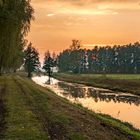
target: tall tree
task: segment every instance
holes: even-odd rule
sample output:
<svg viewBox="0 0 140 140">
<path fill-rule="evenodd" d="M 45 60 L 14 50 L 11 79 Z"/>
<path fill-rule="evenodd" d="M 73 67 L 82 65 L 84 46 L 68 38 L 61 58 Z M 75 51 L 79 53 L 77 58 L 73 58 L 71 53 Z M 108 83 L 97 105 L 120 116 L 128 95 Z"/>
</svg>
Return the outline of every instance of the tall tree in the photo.
<svg viewBox="0 0 140 140">
<path fill-rule="evenodd" d="M 40 65 L 39 58 L 39 54 L 37 50 L 33 47 L 32 48 L 32 43 L 29 43 L 28 47 L 27 48 L 24 52 L 25 52 L 25 69 L 28 73 L 28 77 L 31 78 L 32 76 L 32 72 L 35 72 L 39 69 Z"/>
<path fill-rule="evenodd" d="M 20 67 L 19 59 L 21 62 L 21 54 L 23 50 L 23 45 L 25 34 L 26 36 L 30 28 L 30 22 L 32 18 L 33 20 L 33 9 L 30 4 L 30 0 L 0 0 L 0 73 L 13 71 L 16 68 Z"/>
<path fill-rule="evenodd" d="M 78 40 L 72 40 L 72 45 L 71 43 L 70 48 L 65 50 L 61 53 L 60 53 L 58 61 L 60 62 L 58 62 L 60 70 L 65 71 L 72 71 L 76 73 L 79 73 L 80 71 L 81 68 L 82 70 L 82 64 L 83 64 L 82 60 L 85 53 L 85 51 L 81 49 L 81 42 Z"/>
<path fill-rule="evenodd" d="M 99 47 L 97 46 L 93 48 L 95 49 L 90 50 L 80 49 L 72 45 L 71 45 L 70 49 L 67 49 L 62 52 L 58 57 L 58 64 L 60 71 L 64 71 L 62 72 L 69 71 L 78 72 L 78 70 L 81 72 L 101 73 L 140 73 L 140 43 L 137 42 L 133 44 L 123 45 L 114 45 L 112 48 L 111 46 Z M 77 43 L 71 43 L 75 45 Z"/>
<path fill-rule="evenodd" d="M 48 83 L 49 82 L 50 84 L 50 79 L 52 75 L 52 69 L 54 66 L 54 60 L 51 56 L 50 52 L 49 51 L 46 53 L 45 54 L 44 62 L 43 69 L 47 72 L 49 79 Z"/>
</svg>

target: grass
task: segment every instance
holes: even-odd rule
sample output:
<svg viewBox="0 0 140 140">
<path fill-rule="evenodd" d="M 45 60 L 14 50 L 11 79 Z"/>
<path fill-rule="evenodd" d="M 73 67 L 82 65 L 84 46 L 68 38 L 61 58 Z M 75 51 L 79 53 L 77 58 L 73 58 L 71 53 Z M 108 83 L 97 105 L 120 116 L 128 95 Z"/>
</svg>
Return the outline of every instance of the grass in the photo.
<svg viewBox="0 0 140 140">
<path fill-rule="evenodd" d="M 90 86 L 93 86 L 97 87 L 110 89 L 116 91 L 129 92 L 133 94 L 140 95 L 140 74 L 129 74 L 109 74 L 105 75 L 99 74 L 71 74 L 61 73 L 57 73 L 53 76 L 56 78 L 60 80 L 63 80 L 69 82 L 73 82 L 83 84 Z"/>
<path fill-rule="evenodd" d="M 72 119 L 68 116 L 65 116 L 67 115 L 60 113 L 62 114 L 57 114 L 59 113 L 55 114 L 51 117 L 51 121 L 52 120 L 56 123 L 69 124 L 70 123 L 70 119 Z"/>
<path fill-rule="evenodd" d="M 70 135 L 70 139 L 75 140 L 85 140 L 88 139 L 84 136 L 78 133 L 73 133 Z"/>
<path fill-rule="evenodd" d="M 111 128 L 111 126 L 116 126 L 117 128 L 118 129 L 122 132 L 124 132 L 128 135 L 133 136 L 138 140 L 140 139 L 140 135 L 139 130 L 135 129 L 132 125 L 127 122 L 123 122 L 120 120 L 113 118 L 109 115 L 98 113 L 94 113 L 95 117 L 100 120 L 102 121 L 102 125 L 105 126 L 108 124 Z M 82 109 L 91 114 L 92 115 L 93 115 L 93 111 L 90 110 L 78 104 L 74 104 L 81 109 Z"/>
<path fill-rule="evenodd" d="M 96 78 L 102 78 L 100 77 L 107 78 L 115 79 L 128 80 L 140 80 L 140 74 L 81 74 L 82 77 Z"/>
<path fill-rule="evenodd" d="M 121 130 L 122 130 L 128 134 L 131 135 L 135 136 L 136 139 L 140 139 L 140 134 L 137 132 L 130 130 L 133 129 L 131 125 L 128 123 L 123 123 L 120 121 L 113 119 L 109 116 L 105 115 L 104 117 L 103 114 L 101 114 L 97 116 L 99 117 L 99 118 L 105 122 L 107 122 L 111 125 L 115 125 L 116 126 Z"/>
<path fill-rule="evenodd" d="M 0 77 L 0 89 L 2 87 L 6 89 L 0 92 L 1 96 L 3 96 L 2 100 L 3 100 L 6 111 L 7 116 L 3 115 L 5 122 L 3 127 L 4 128 L 4 135 L 0 137 L 1 139 L 6 140 L 14 140 L 18 139 L 23 140 L 45 140 L 49 139 L 68 140 L 68 139 L 73 140 L 103 140 L 101 139 L 107 140 L 111 139 L 112 140 L 140 140 L 140 132 L 129 125 L 121 122 L 108 116 L 97 114 L 88 110 L 84 108 L 80 105 L 72 104 L 67 100 L 58 96 L 50 90 L 47 89 L 35 84 L 35 83 L 28 79 L 20 76 L 13 75 L 11 76 L 6 76 Z M 0 132 L 2 131 L 0 128 Z"/>
<path fill-rule="evenodd" d="M 48 135 L 44 132 L 40 123 L 33 112 L 30 110 L 26 104 L 25 99 L 20 90 L 15 83 L 14 83 L 12 78 L 8 77 L 5 78 L 6 86 L 6 92 L 5 90 L 6 97 L 6 101 L 5 105 L 7 106 L 7 110 L 8 114 L 6 118 L 6 124 L 7 130 L 5 134 L 5 140 L 13 140 L 18 139 L 25 140 L 23 139 L 30 140 L 47 139 Z"/>
</svg>

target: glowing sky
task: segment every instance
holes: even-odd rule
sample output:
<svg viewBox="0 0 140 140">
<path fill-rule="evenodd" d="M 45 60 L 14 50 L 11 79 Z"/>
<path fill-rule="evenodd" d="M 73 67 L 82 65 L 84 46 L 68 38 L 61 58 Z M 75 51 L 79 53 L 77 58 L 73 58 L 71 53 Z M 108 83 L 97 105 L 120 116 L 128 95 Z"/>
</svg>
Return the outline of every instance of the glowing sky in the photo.
<svg viewBox="0 0 140 140">
<path fill-rule="evenodd" d="M 32 41 L 35 47 L 38 49 L 42 56 L 44 52 L 48 50 L 57 52 L 61 51 L 66 48 L 68 48 L 71 43 L 71 39 L 77 39 L 81 40 L 83 44 L 89 44 L 90 47 L 92 43 L 93 44 L 126 44 L 132 42 L 140 41 L 140 0 L 32 0 L 32 5 L 35 10 L 35 21 L 32 23 L 31 30 L 28 37 L 30 41 Z"/>
</svg>

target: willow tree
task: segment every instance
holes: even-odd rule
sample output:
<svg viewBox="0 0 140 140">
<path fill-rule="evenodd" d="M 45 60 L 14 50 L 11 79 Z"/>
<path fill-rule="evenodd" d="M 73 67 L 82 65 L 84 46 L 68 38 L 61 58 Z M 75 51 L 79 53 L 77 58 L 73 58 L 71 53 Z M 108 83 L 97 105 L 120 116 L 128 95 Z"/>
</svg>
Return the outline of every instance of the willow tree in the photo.
<svg viewBox="0 0 140 140">
<path fill-rule="evenodd" d="M 24 45 L 24 38 L 27 34 L 30 28 L 30 23 L 33 18 L 33 9 L 30 4 L 30 0 L 0 0 L 0 73 L 5 72 L 9 72 L 14 70 L 18 68 L 21 64 L 22 52 Z"/>
</svg>

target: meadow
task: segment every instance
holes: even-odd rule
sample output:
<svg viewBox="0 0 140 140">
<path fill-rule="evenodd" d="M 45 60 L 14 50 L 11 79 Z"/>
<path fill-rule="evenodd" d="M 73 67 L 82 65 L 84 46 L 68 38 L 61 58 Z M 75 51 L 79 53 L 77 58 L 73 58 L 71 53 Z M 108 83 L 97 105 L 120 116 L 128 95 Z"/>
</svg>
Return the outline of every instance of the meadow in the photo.
<svg viewBox="0 0 140 140">
<path fill-rule="evenodd" d="M 97 87 L 110 89 L 115 91 L 128 92 L 133 94 L 140 95 L 140 74 L 81 74 L 63 73 L 57 73 L 53 75 L 55 76 L 54 77 L 60 80 L 63 80 L 69 82 L 73 82 L 83 84 L 90 86 L 94 86 Z"/>
</svg>

